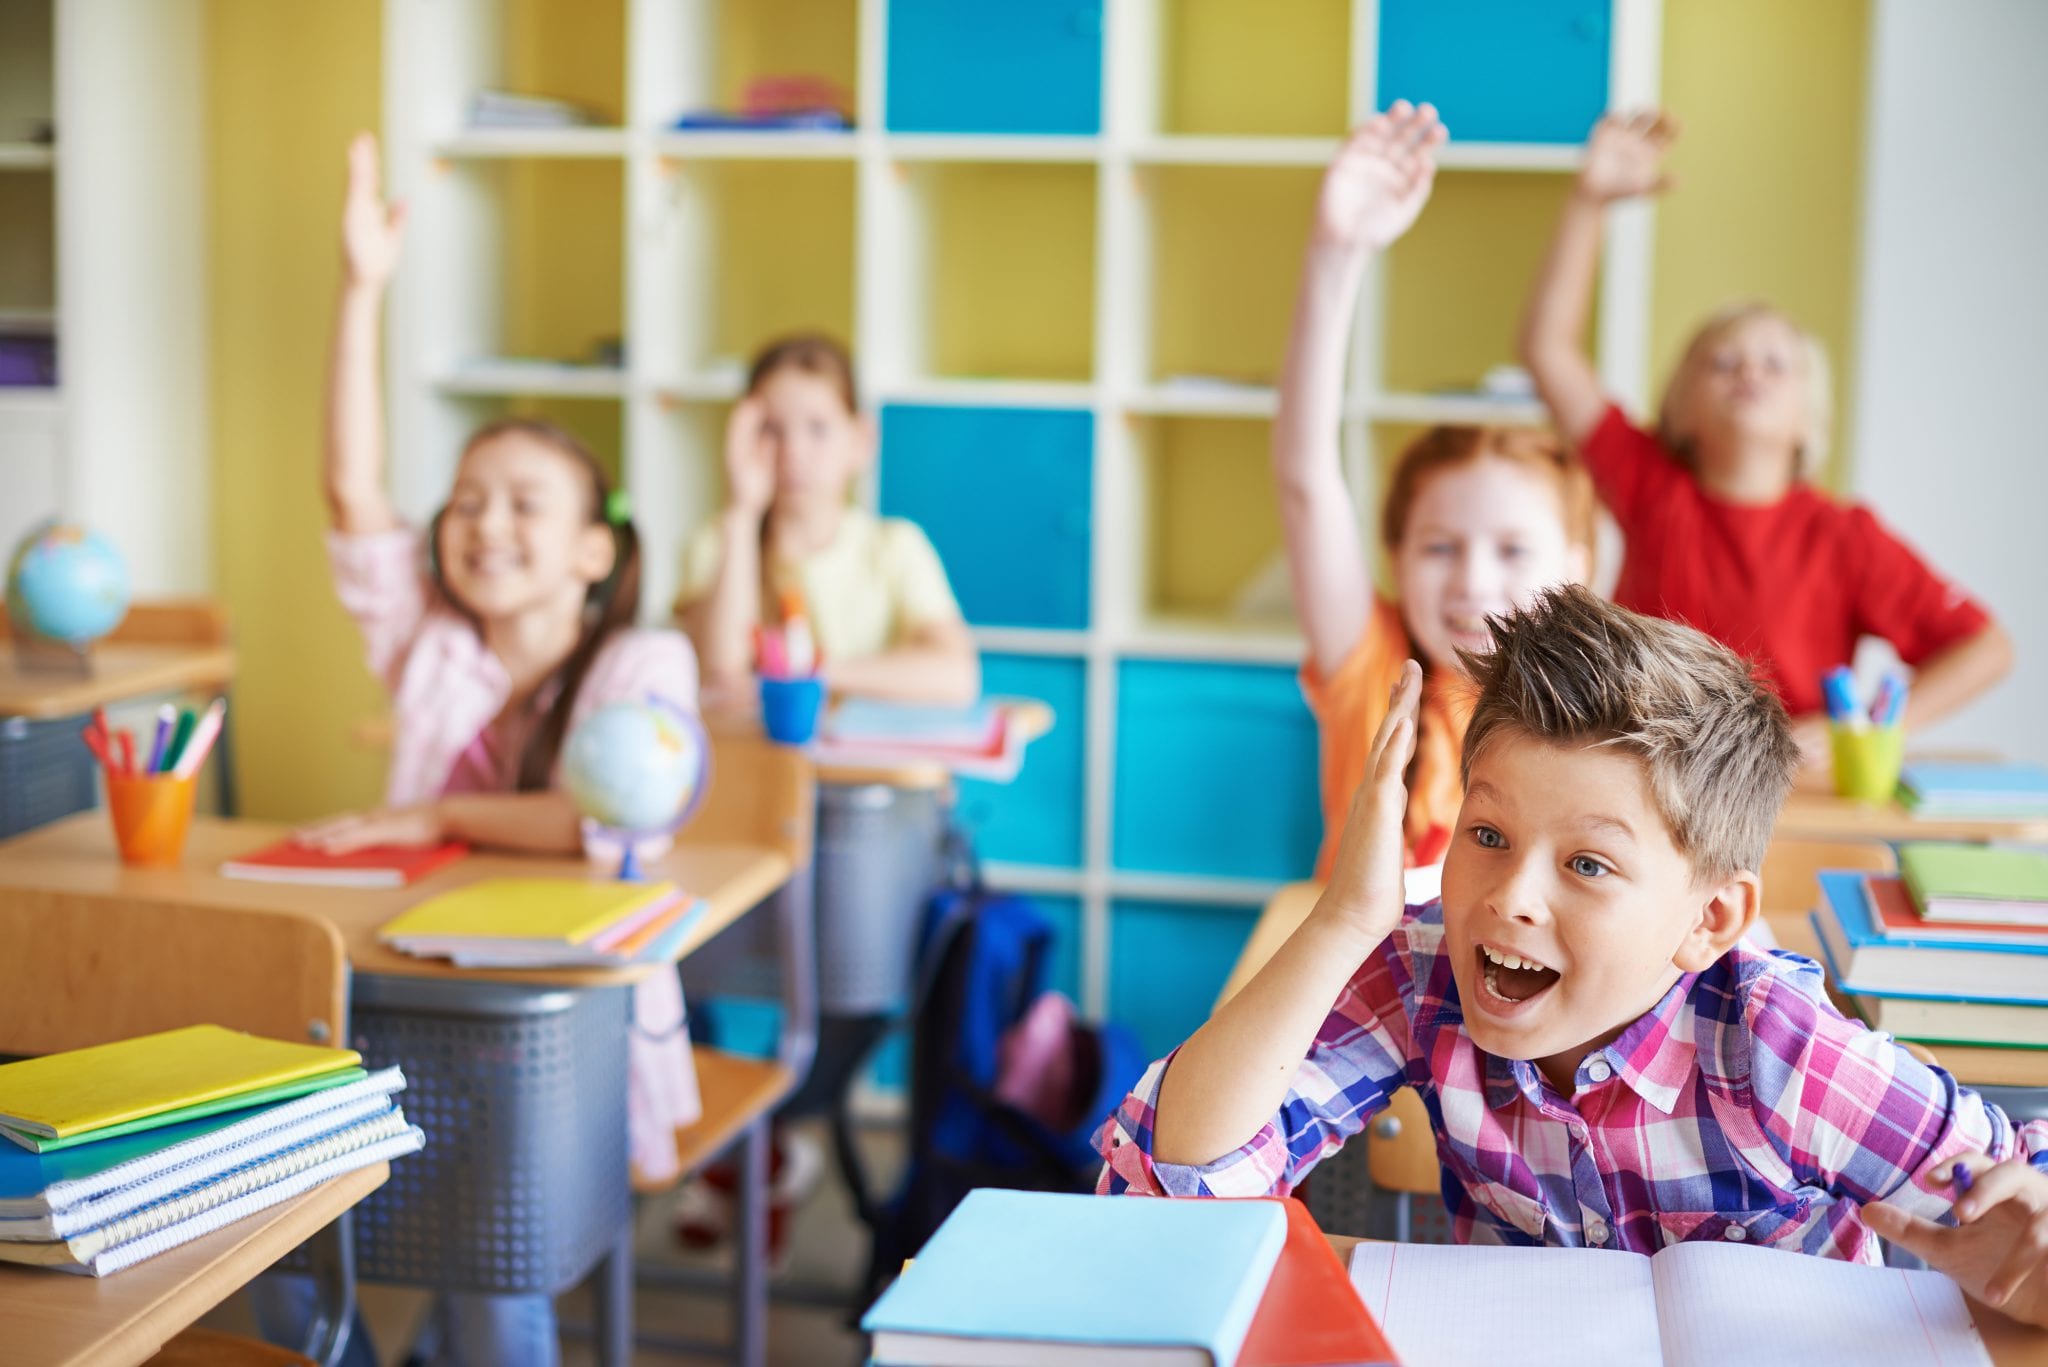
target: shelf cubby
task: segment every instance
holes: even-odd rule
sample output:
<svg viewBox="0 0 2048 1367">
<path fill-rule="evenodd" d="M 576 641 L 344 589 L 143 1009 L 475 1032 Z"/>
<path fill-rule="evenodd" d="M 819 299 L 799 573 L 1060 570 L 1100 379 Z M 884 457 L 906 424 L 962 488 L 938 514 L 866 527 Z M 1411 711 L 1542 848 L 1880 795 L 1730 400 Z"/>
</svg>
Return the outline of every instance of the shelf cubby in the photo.
<svg viewBox="0 0 2048 1367">
<path fill-rule="evenodd" d="M 1148 1057 L 1161 1057 L 1185 1040 L 1208 1019 L 1210 1010 L 1259 914 L 1259 904 L 1185 903 L 1120 897 L 1109 904 L 1108 1012 L 1111 1018 L 1135 1030 Z"/>
<path fill-rule="evenodd" d="M 1248 5 L 1239 0 L 1149 0 L 1139 5 L 1140 21 L 1152 27 L 1153 101 L 1135 111 L 1143 134 L 1171 139 L 1190 137 L 1335 139 L 1348 125 L 1351 4 L 1346 0 L 1290 0 L 1280 5 Z"/>
<path fill-rule="evenodd" d="M 1031 3 L 962 4 L 957 0 L 889 0 L 886 9 L 886 127 L 893 133 L 1086 135 L 1101 128 L 1102 0 L 1035 0 Z"/>
<path fill-rule="evenodd" d="M 859 7 L 855 0 L 667 0 L 637 7 L 632 45 L 634 122 L 640 126 L 669 130 L 684 113 L 738 110 L 750 85 L 758 81 L 806 78 L 822 93 L 835 90 L 848 106 L 840 111 L 852 118 L 860 110 Z M 816 135 L 763 132 L 722 136 L 772 140 Z"/>
<path fill-rule="evenodd" d="M 987 653 L 982 656 L 983 692 L 991 696 L 1033 697 L 1050 705 L 1054 719 L 1051 730 L 1031 743 L 1018 776 L 1007 785 L 964 779 L 958 784 L 957 819 L 973 836 L 978 854 L 987 861 L 1076 870 L 1084 866 L 1085 850 L 1086 660 Z"/>
<path fill-rule="evenodd" d="M 1271 423 L 1260 420 L 1163 416 L 1137 420 L 1133 425 L 1144 504 L 1140 621 L 1217 624 L 1221 628 L 1285 631 L 1293 624 L 1283 591 L 1279 614 L 1258 611 L 1258 603 L 1272 599 L 1270 580 L 1281 563 L 1282 541 L 1269 458 Z"/>
<path fill-rule="evenodd" d="M 1379 108 L 1401 98 L 1436 104 L 1455 141 L 1484 143 L 1575 145 L 1583 142 L 1608 101 L 1611 23 L 1607 6 L 1578 0 L 1469 0 L 1453 5 L 1438 0 L 1378 0 L 1376 92 Z"/>
</svg>

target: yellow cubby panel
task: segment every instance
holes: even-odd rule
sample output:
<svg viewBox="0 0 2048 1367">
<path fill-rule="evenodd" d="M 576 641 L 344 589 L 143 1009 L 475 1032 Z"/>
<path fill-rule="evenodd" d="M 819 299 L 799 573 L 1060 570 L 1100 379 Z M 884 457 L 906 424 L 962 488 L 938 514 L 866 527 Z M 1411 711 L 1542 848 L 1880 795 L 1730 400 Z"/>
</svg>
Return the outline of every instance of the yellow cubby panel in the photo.
<svg viewBox="0 0 2048 1367">
<path fill-rule="evenodd" d="M 1149 615 L 1239 621 L 1238 604 L 1249 585 L 1276 565 L 1283 544 L 1269 461 L 1271 424 L 1263 420 L 1163 417 L 1143 421 L 1140 446 L 1145 458 L 1148 538 L 1145 607 Z"/>
<path fill-rule="evenodd" d="M 855 244 L 855 174 L 851 164 L 800 162 L 706 162 L 688 168 L 695 189 L 707 197 L 711 265 L 704 275 L 711 291 L 710 359 L 748 360 L 771 338 L 797 331 L 824 331 L 850 346 L 853 339 Z M 691 300 L 679 300 L 676 307 L 698 306 Z"/>
<path fill-rule="evenodd" d="M 500 346 L 505 354 L 581 362 L 594 361 L 599 343 L 623 338 L 623 169 L 617 162 L 533 159 L 490 167 L 480 173 L 495 177 L 504 218 L 504 333 Z"/>
<path fill-rule="evenodd" d="M 929 227 L 929 368 L 938 376 L 1087 382 L 1093 373 L 1096 186 L 1093 168 L 1062 165 L 963 164 L 926 167 L 910 173 L 924 178 L 923 199 Z"/>
<path fill-rule="evenodd" d="M 747 84 L 760 78 L 789 77 L 821 78 L 842 91 L 848 105 L 841 112 L 852 118 L 858 107 L 858 6 L 851 0 L 726 0 L 717 36 L 715 100 L 722 110 L 739 107 Z"/>
<path fill-rule="evenodd" d="M 1302 255 L 1314 209 L 1319 173 L 1308 168 L 1166 167 L 1143 173 L 1156 247 L 1152 288 L 1152 379 L 1191 374 L 1268 384 L 1275 382 L 1282 362 Z"/>
<path fill-rule="evenodd" d="M 1409 233 L 1390 250 L 1387 263 L 1383 350 L 1386 389 L 1395 393 L 1474 388 L 1490 367 L 1515 362 L 1515 334 L 1527 294 L 1571 185 L 1569 176 L 1537 173 L 1451 171 L 1439 173 L 1430 203 Z"/>
<path fill-rule="evenodd" d="M 571 101 L 589 108 L 598 124 L 619 125 L 625 121 L 626 0 L 506 0 L 504 80 L 517 93 Z"/>
<path fill-rule="evenodd" d="M 615 487 L 623 481 L 624 413 L 622 401 L 606 398 L 587 398 L 516 396 L 497 398 L 465 397 L 453 400 L 461 409 L 467 429 L 472 431 L 498 419 L 512 417 L 540 419 L 562 428 L 588 448 Z"/>
<path fill-rule="evenodd" d="M 49 172 L 0 173 L 0 309 L 43 310 L 54 306 L 56 270 L 55 249 L 54 178 Z"/>
<path fill-rule="evenodd" d="M 1276 3 L 1249 4 L 1242 0 L 1159 0 L 1161 130 L 1171 135 L 1332 136 L 1344 131 L 1348 110 L 1349 0 L 1280 0 Z"/>
</svg>

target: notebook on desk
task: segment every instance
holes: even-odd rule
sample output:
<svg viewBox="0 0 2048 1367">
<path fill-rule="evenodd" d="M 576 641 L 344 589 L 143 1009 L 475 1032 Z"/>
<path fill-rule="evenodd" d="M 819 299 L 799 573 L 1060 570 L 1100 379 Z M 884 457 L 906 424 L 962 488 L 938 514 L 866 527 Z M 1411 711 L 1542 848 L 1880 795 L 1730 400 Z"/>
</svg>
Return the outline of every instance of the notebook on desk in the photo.
<svg viewBox="0 0 2048 1367">
<path fill-rule="evenodd" d="M 1777 1250 L 1705 1241 L 1673 1244 L 1650 1258 L 1603 1250 L 1365 1243 L 1354 1249 L 1352 1281 L 1404 1360 L 1411 1363 L 1537 1362 L 1612 1367 L 1746 1367 L 1757 1362 L 1796 1363 L 1806 1367 L 1990 1367 L 1991 1362 L 1958 1286 L 1942 1273 L 1881 1268 Z"/>
<path fill-rule="evenodd" d="M 452 841 L 426 848 L 377 846 L 341 854 L 326 853 L 286 839 L 221 864 L 222 875 L 243 880 L 359 888 L 395 888 L 410 884 L 467 854 L 467 845 Z"/>
</svg>

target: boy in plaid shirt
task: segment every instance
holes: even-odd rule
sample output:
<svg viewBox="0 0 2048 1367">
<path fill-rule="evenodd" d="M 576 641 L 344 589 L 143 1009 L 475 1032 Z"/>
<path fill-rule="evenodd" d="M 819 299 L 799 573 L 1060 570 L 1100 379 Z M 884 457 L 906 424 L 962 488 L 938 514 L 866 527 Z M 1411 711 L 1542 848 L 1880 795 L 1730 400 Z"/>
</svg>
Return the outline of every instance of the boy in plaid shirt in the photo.
<svg viewBox="0 0 2048 1367">
<path fill-rule="evenodd" d="M 1760 908 L 1757 870 L 1800 757 L 1781 704 L 1738 657 L 1689 627 L 1642 617 L 1568 587 L 1493 625 L 1493 652 L 1466 661 L 1480 692 L 1464 745 L 1466 793 L 1437 902 L 1402 910 L 1401 816 L 1420 680 L 1413 663 L 1404 672 L 1353 805 L 1328 887 L 1309 917 L 1257 976 L 1176 1052 L 1153 1065 L 1101 1133 L 1103 1192 L 1237 1196 L 1287 1192 L 1407 1085 L 1421 1094 L 1436 1134 L 1446 1200 L 1460 1241 L 1654 1250 L 1685 1239 L 1716 1239 L 1877 1262 L 1877 1236 L 1900 1242 L 1985 1302 L 2019 1318 L 2048 1324 L 2048 1120 L 2017 1127 L 1998 1109 L 1832 1007 L 1815 964 L 1744 939 Z"/>
</svg>

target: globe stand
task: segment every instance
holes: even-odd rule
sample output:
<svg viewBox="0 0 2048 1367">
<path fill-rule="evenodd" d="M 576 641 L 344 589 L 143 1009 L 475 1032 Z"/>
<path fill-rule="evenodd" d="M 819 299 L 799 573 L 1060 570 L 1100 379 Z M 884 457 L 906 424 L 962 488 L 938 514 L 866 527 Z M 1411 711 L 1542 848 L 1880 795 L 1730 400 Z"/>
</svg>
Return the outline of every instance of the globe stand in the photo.
<svg viewBox="0 0 2048 1367">
<path fill-rule="evenodd" d="M 635 838 L 630 835 L 624 835 L 623 851 L 616 876 L 618 881 L 627 882 L 636 882 L 643 881 L 645 876 L 637 855 Z"/>
<path fill-rule="evenodd" d="M 19 672 L 77 678 L 91 677 L 95 673 L 91 656 L 86 645 L 55 641 L 30 633 L 18 622 L 9 618 L 9 628 L 13 643 L 14 663 Z"/>
</svg>

